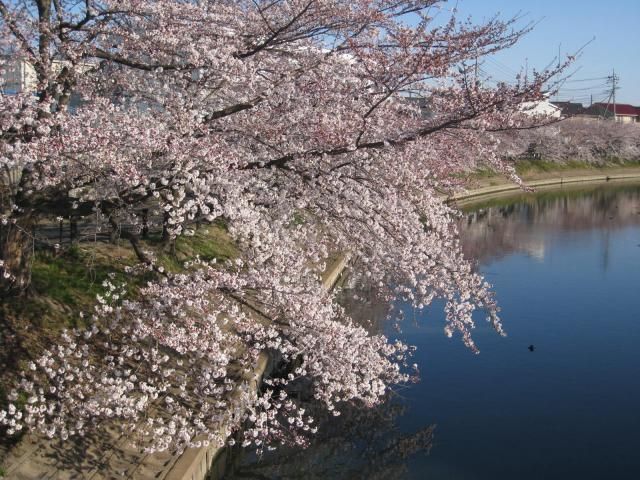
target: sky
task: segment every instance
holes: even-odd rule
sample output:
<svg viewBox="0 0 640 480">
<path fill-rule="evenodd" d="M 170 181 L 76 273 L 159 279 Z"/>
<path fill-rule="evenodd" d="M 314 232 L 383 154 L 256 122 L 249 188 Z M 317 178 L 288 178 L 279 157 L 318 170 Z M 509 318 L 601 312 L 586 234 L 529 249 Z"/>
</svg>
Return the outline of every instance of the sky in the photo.
<svg viewBox="0 0 640 480">
<path fill-rule="evenodd" d="M 510 80 L 523 67 L 542 69 L 557 58 L 559 45 L 562 57 L 575 53 L 584 46 L 584 50 L 571 68 L 575 73 L 562 87 L 559 99 L 577 101 L 588 105 L 592 94 L 594 102 L 606 100 L 607 92 L 606 77 L 612 75 L 613 69 L 619 78 L 619 88 L 616 98 L 616 103 L 629 103 L 640 106 L 640 0 L 459 0 L 449 0 L 447 8 L 457 5 L 460 16 L 470 15 L 477 23 L 498 13 L 504 19 L 523 14 L 522 26 L 531 21 L 537 23 L 533 31 L 520 40 L 519 44 L 486 61 L 483 70 L 497 80 Z"/>
</svg>

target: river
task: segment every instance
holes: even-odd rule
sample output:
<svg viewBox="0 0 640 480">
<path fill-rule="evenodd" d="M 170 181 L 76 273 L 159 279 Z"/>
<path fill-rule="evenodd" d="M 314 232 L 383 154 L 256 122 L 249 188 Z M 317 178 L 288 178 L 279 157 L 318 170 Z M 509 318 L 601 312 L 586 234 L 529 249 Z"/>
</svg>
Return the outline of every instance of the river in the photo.
<svg viewBox="0 0 640 480">
<path fill-rule="evenodd" d="M 474 356 L 458 340 L 444 337 L 441 305 L 435 305 L 404 323 L 401 333 L 395 333 L 380 320 L 384 307 L 371 298 L 365 305 L 353 309 L 354 315 L 374 318 L 372 329 L 381 329 L 417 347 L 415 362 L 421 366 L 421 382 L 398 389 L 387 404 L 371 413 L 353 409 L 335 421 L 327 422 L 317 441 L 307 450 L 283 449 L 259 459 L 248 453 L 230 478 L 300 479 L 429 479 L 433 480 L 536 479 L 637 479 L 640 472 L 640 200 L 640 185 L 605 186 L 559 190 L 492 200 L 466 208 L 458 222 L 465 254 L 478 260 L 478 267 L 495 289 L 508 336 L 502 339 L 479 316 L 474 338 L 482 353 Z"/>
</svg>

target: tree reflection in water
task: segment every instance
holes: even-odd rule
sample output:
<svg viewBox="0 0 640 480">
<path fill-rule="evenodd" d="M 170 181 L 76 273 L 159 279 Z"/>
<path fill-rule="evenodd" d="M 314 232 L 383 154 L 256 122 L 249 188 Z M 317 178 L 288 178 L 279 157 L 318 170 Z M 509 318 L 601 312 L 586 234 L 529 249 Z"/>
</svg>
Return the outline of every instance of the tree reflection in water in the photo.
<svg viewBox="0 0 640 480">
<path fill-rule="evenodd" d="M 308 448 L 288 447 L 279 447 L 274 451 L 266 451 L 259 455 L 251 450 L 237 448 L 231 456 L 235 465 L 230 467 L 232 472 L 225 477 L 233 480 L 248 479 L 276 480 L 305 479 L 359 480 L 401 478 L 406 471 L 405 462 L 414 455 L 429 453 L 433 440 L 435 425 L 427 425 L 409 434 L 400 431 L 396 424 L 406 409 L 399 392 L 390 392 L 386 401 L 378 407 L 371 409 L 358 404 L 341 406 L 341 416 L 335 417 L 304 394 L 304 386 L 298 385 L 301 389 L 297 393 L 297 398 L 304 403 L 304 407 L 318 422 L 318 431 Z M 382 333 L 385 328 L 385 320 L 389 311 L 389 304 L 378 297 L 375 288 L 352 284 L 349 278 L 345 278 L 339 287 L 341 302 L 355 322 L 363 326 L 373 333 Z"/>
<path fill-rule="evenodd" d="M 640 185 L 632 185 L 585 187 L 574 187 L 532 194 L 524 194 L 496 199 L 484 203 L 475 203 L 465 208 L 465 212 L 458 223 L 463 251 L 467 257 L 484 263 L 514 252 L 522 252 L 536 258 L 544 259 L 546 242 L 559 232 L 576 232 L 588 230 L 599 230 L 606 236 L 607 232 L 640 224 Z"/>
<path fill-rule="evenodd" d="M 415 454 L 429 454 L 434 438 L 435 425 L 424 426 L 411 434 L 402 433 L 398 425 L 405 408 L 403 399 L 392 393 L 390 399 L 378 408 L 371 410 L 355 405 L 343 408 L 341 417 L 335 418 L 311 405 L 306 410 L 316 409 L 314 415 L 320 426 L 317 436 L 307 449 L 281 447 L 273 452 L 265 452 L 260 458 L 253 452 L 238 450 L 232 473 L 226 477 L 234 480 L 247 479 L 331 479 L 342 480 L 403 478 L 407 471 L 407 460 Z M 484 263 L 517 251 L 542 259 L 558 234 L 591 230 L 603 236 L 603 258 L 606 259 L 608 232 L 640 224 L 640 185 L 623 185 L 613 188 L 609 185 L 605 187 L 565 188 L 559 191 L 520 195 L 475 205 L 465 210 L 459 222 L 461 242 L 466 255 Z M 373 333 L 383 333 L 389 330 L 387 319 L 389 304 L 376 296 L 375 289 L 360 288 L 344 288 L 342 303 L 354 319 Z"/>
<path fill-rule="evenodd" d="M 345 480 L 401 478 L 406 471 L 405 461 L 418 453 L 428 454 L 432 444 L 435 425 L 424 427 L 411 434 L 401 433 L 396 426 L 396 421 L 406 408 L 391 398 L 379 407 L 372 409 L 363 408 L 356 405 L 343 408 L 342 415 L 336 419 L 327 412 L 315 412 L 315 416 L 319 421 L 320 427 L 312 445 L 306 449 L 281 447 L 271 452 L 265 452 L 262 456 L 246 451 L 242 452 L 227 478 L 235 480 L 244 479 L 267 479 L 271 480 L 308 479 L 326 479 Z"/>
</svg>

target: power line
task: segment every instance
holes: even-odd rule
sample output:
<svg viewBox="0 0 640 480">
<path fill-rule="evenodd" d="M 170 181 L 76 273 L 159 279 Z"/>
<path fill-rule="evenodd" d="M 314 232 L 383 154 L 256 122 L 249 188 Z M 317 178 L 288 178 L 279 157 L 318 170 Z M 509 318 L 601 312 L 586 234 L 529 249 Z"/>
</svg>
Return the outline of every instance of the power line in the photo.
<svg viewBox="0 0 640 480">
<path fill-rule="evenodd" d="M 519 72 L 492 57 L 488 57 L 487 60 L 498 68 L 506 72 L 511 75 L 515 75 L 514 76 L 519 74 Z"/>
<path fill-rule="evenodd" d="M 565 80 L 564 84 L 565 83 L 569 83 L 586 82 L 602 80 L 606 80 L 610 77 L 607 76 L 603 76 L 605 77 L 598 77 L 582 79 Z"/>
<path fill-rule="evenodd" d="M 601 83 L 603 84 L 594 85 L 586 87 L 578 88 L 560 88 L 559 91 L 571 92 L 575 92 L 592 91 L 601 89 L 608 86 L 607 85 L 606 83 Z"/>
</svg>

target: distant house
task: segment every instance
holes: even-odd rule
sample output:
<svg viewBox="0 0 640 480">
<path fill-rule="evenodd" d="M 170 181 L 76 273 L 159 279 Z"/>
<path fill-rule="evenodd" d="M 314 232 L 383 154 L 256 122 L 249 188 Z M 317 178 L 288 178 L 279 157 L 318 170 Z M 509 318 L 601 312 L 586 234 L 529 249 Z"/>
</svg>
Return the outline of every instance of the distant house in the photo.
<svg viewBox="0 0 640 480">
<path fill-rule="evenodd" d="M 520 105 L 520 110 L 527 115 L 554 118 L 560 118 L 562 114 L 561 109 L 549 101 L 548 98 L 544 98 L 544 99 L 536 101 L 525 102 Z"/>
<path fill-rule="evenodd" d="M 638 123 L 640 120 L 640 108 L 627 104 L 598 103 L 595 103 L 587 109 L 587 113 L 591 116 L 614 119 L 620 123 Z"/>
<path fill-rule="evenodd" d="M 34 93 L 37 87 L 38 80 L 36 70 L 29 62 L 24 59 L 12 57 L 2 57 L 0 60 L 0 94 L 8 95 L 12 95 L 24 93 Z M 68 105 L 69 111 L 73 111 L 84 103 L 78 93 L 72 92 Z M 54 75 L 60 72 L 70 63 L 63 61 L 54 59 L 52 62 L 52 68 Z M 81 72 L 86 72 L 97 66 L 89 63 L 82 63 L 76 66 Z"/>
<path fill-rule="evenodd" d="M 563 102 L 556 101 L 551 103 L 560 109 L 562 116 L 567 117 L 572 117 L 585 115 L 587 114 L 587 110 L 582 103 L 572 102 L 567 101 Z"/>
<path fill-rule="evenodd" d="M 427 98 L 420 96 L 407 96 L 402 98 L 409 103 L 418 107 L 420 111 L 421 116 L 424 118 L 429 118 L 433 116 L 433 112 L 429 105 Z"/>
</svg>

